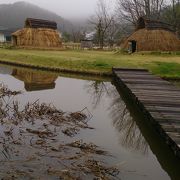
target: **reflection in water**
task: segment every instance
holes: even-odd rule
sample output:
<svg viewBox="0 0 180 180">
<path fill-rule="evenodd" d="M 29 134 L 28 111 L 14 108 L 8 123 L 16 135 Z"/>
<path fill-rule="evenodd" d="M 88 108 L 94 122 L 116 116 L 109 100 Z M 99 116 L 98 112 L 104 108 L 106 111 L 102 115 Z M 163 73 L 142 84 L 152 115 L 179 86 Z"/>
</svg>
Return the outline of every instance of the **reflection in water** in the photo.
<svg viewBox="0 0 180 180">
<path fill-rule="evenodd" d="M 7 67 L 1 66 L 0 67 L 0 73 L 3 74 L 7 74 L 11 75 L 12 73 L 12 69 Z"/>
<path fill-rule="evenodd" d="M 108 111 L 111 119 L 112 119 L 113 125 L 118 132 L 118 139 L 120 144 L 127 149 L 142 153 L 142 155 L 148 157 L 151 153 L 152 150 L 162 167 L 172 180 L 179 180 L 180 175 L 179 168 L 179 161 L 174 155 L 168 147 L 162 142 L 160 137 L 154 132 L 152 127 L 146 124 L 141 120 L 144 120 L 142 116 L 138 116 L 134 111 L 134 107 L 128 105 L 127 100 L 125 105 L 125 102 L 123 98 L 114 86 L 108 86 L 110 84 L 93 82 L 88 87 L 86 84 L 87 91 L 92 93 L 90 93 L 93 98 L 93 102 L 99 102 L 95 104 L 103 104 L 103 102 L 99 103 L 104 100 L 108 95 L 111 102 L 108 107 Z M 94 90 L 92 89 L 94 84 Z"/>
<path fill-rule="evenodd" d="M 33 71 L 29 71 L 21 69 L 13 69 L 12 76 L 19 80 L 24 81 L 26 91 L 35 91 L 39 90 L 54 89 L 55 87 L 55 82 L 58 77 L 58 76 L 50 74 L 39 72 Z"/>
<path fill-rule="evenodd" d="M 174 180 L 179 180 L 180 175 L 179 172 L 179 164 L 176 158 L 156 134 L 151 126 L 148 126 L 142 117 L 137 114 L 135 109 L 129 101 L 121 94 L 121 89 L 119 92 L 108 82 L 102 82 L 99 78 L 92 81 L 91 77 L 87 80 L 76 80 L 81 77 L 72 77 L 77 79 L 63 78 L 56 81 L 56 88 L 50 93 L 49 91 L 30 93 L 26 93 L 18 98 L 23 102 L 28 99 L 33 101 L 37 98 L 46 102 L 54 102 L 59 107 L 75 110 L 77 110 L 77 104 L 85 104 L 92 112 L 94 116 L 92 124 L 97 128 L 92 132 L 83 132 L 77 136 L 90 142 L 101 143 L 105 149 L 110 148 L 110 152 L 117 157 L 117 162 L 126 162 L 126 168 L 122 167 L 121 171 L 123 179 L 132 179 L 136 180 L 145 179 L 164 179 L 169 180 L 170 178 Z M 50 84 L 54 83 L 57 77 L 48 73 L 18 68 L 18 70 L 10 71 L 8 69 L 0 69 L 0 73 L 2 70 L 2 74 L 14 74 L 14 77 L 25 82 L 25 85 L 29 83 L 33 88 L 32 84 L 45 84 L 43 89 L 47 89 L 46 84 Z M 11 149 L 8 143 L 3 143 L 7 140 L 3 138 L 2 133 L 8 133 L 7 138 L 15 138 L 15 136 L 11 136 L 11 129 L 15 132 L 8 123 L 7 128 L 1 125 L 0 132 L 0 158 L 8 161 L 15 157 L 16 160 L 16 149 Z M 18 89 L 22 89 L 22 83 L 11 77 L 3 75 L 0 75 L 5 83 L 13 88 L 13 84 Z M 40 174 L 38 167 L 39 167 L 39 163 L 33 163 L 34 169 L 38 168 L 38 174 Z M 5 99 L 5 107 L 9 108 L 8 103 L 12 99 Z M 20 161 L 16 161 L 16 166 L 21 168 L 22 162 Z M 22 156 L 25 156 L 29 150 L 26 145 L 27 151 L 23 151 Z M 52 158 L 49 158 L 47 163 L 52 162 Z M 73 100 L 69 98 L 69 94 L 72 94 Z M 30 138 L 28 142 L 35 142 L 28 136 Z M 143 155 L 138 154 L 138 159 L 136 153 L 137 151 Z M 6 113 L 6 109 L 0 108 Z M 36 125 L 32 124 L 32 128 L 36 127 Z M 17 147 L 19 141 L 15 141 Z M 0 121 L 2 114 L 0 111 Z M 20 132 L 24 135 L 24 130 Z M 157 160 L 161 163 L 161 167 L 157 161 Z M 140 177 L 142 174 L 147 176 Z M 16 127 L 16 121 L 13 127 Z M 85 88 L 85 92 L 81 88 Z M 1 168 L 5 167 L 2 161 L 3 166 Z M 29 159 L 27 159 L 28 163 L 29 165 Z M 12 120 L 9 117 L 8 120 Z M 62 137 L 64 142 L 64 136 Z M 55 163 L 53 159 L 53 164 Z"/>
<path fill-rule="evenodd" d="M 110 83 L 106 83 L 102 81 L 91 81 L 89 82 L 88 80 L 88 84 L 85 85 L 85 89 L 87 90 L 87 93 L 91 95 L 92 99 L 92 103 L 94 108 L 96 108 L 100 103 L 103 97 L 107 95 L 109 96 L 110 95 L 109 93 L 109 89 L 108 84 Z"/>
<path fill-rule="evenodd" d="M 148 151 L 148 145 L 142 134 L 139 129 L 136 123 L 133 119 L 123 100 L 121 98 L 119 94 L 116 89 L 112 86 L 107 85 L 110 83 L 106 83 L 99 81 L 92 81 L 94 82 L 89 82 L 87 83 L 89 84 L 84 87 L 86 88 L 88 93 L 92 96 L 92 99 L 94 107 L 95 108 L 99 105 L 104 96 L 109 96 L 111 100 L 112 98 L 112 102 L 109 107 L 108 110 L 110 112 L 110 116 L 113 121 L 113 123 L 114 127 L 118 130 L 119 134 L 119 141 L 122 146 L 128 149 L 132 149 L 147 155 Z"/>
<path fill-rule="evenodd" d="M 146 154 L 148 153 L 148 145 L 139 128 L 135 121 L 128 110 L 126 105 L 122 99 L 117 91 L 116 91 L 113 87 L 111 95 L 112 101 L 109 108 L 111 119 L 112 117 L 114 127 L 117 129 L 120 135 L 119 142 L 120 140 L 121 145 L 128 149 L 132 149 L 141 153 Z"/>
</svg>

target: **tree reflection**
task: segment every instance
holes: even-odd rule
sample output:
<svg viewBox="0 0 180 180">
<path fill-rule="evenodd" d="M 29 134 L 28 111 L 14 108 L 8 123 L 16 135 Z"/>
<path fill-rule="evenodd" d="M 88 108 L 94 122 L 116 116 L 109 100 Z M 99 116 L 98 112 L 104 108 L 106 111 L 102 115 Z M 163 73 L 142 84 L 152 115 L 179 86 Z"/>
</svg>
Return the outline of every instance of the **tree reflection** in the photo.
<svg viewBox="0 0 180 180">
<path fill-rule="evenodd" d="M 119 143 L 124 147 L 128 149 L 130 149 L 146 154 L 148 153 L 148 145 L 139 128 L 135 121 L 131 115 L 126 105 L 122 99 L 116 88 L 109 83 L 107 83 L 99 81 L 95 81 L 91 82 L 87 85 L 84 87 L 86 88 L 88 93 L 91 95 L 94 107 L 95 109 L 100 104 L 104 97 L 109 97 L 111 101 L 111 102 L 108 109 L 109 113 L 110 116 L 113 122 L 113 125 L 119 133 Z"/>
<path fill-rule="evenodd" d="M 101 81 L 92 81 L 88 82 L 85 86 L 86 91 L 87 89 L 87 93 L 91 95 L 92 99 L 93 108 L 95 109 L 100 103 L 103 98 L 104 97 L 108 95 L 108 96 L 110 95 L 109 92 L 109 83 L 108 83 Z"/>
<path fill-rule="evenodd" d="M 120 140 L 121 145 L 125 147 L 126 148 L 141 152 L 141 153 L 146 154 L 148 153 L 148 145 L 142 134 L 139 129 L 135 121 L 128 110 L 126 105 L 122 99 L 117 91 L 115 92 L 117 93 L 113 93 L 112 99 L 113 99 L 109 109 L 111 118 L 112 118 L 114 127 L 117 129 L 120 135 L 119 142 Z"/>
</svg>

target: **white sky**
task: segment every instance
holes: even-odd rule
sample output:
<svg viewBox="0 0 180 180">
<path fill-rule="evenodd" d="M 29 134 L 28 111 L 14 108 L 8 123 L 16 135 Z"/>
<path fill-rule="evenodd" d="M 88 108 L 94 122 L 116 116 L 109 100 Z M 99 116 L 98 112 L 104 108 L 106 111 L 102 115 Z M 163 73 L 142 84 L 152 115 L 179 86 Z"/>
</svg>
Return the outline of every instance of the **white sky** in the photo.
<svg viewBox="0 0 180 180">
<path fill-rule="evenodd" d="M 65 18 L 70 19 L 74 18 L 74 19 L 78 18 L 82 18 L 82 19 L 86 18 L 94 13 L 96 6 L 98 0 L 0 0 L 0 4 L 5 4 L 12 3 L 20 1 L 24 1 L 32 3 L 39 6 L 39 7 L 47 9 Z M 106 0 L 109 1 L 111 3 L 115 2 L 117 0 Z"/>
</svg>

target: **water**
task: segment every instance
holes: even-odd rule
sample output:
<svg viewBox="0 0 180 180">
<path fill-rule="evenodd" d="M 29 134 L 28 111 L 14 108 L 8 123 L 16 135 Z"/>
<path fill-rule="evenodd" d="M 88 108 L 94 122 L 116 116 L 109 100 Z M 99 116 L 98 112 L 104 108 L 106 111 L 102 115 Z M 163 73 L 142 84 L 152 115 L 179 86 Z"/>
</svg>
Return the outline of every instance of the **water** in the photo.
<svg viewBox="0 0 180 180">
<path fill-rule="evenodd" d="M 66 112 L 75 112 L 84 109 L 86 106 L 93 116 L 89 123 L 90 126 L 96 128 L 92 130 L 83 129 L 80 132 L 74 139 L 82 139 L 86 142 L 92 142 L 100 147 L 104 150 L 108 151 L 112 156 L 105 159 L 106 165 L 118 165 L 120 171 L 119 178 L 123 180 L 167 180 L 171 179 L 178 180 L 180 179 L 180 163 L 173 155 L 169 149 L 161 140 L 151 126 L 147 124 L 145 120 L 140 114 L 136 112 L 135 108 L 124 98 L 122 93 L 117 91 L 114 85 L 108 80 L 102 80 L 97 77 L 73 77 L 71 74 L 70 77 L 63 77 L 63 75 L 55 74 L 48 72 L 42 72 L 33 70 L 16 68 L 15 67 L 1 66 L 0 69 L 0 81 L 6 85 L 12 90 L 22 90 L 23 94 L 18 96 L 17 99 L 21 104 L 25 104 L 28 102 L 33 102 L 38 99 L 42 102 L 51 103 L 58 108 Z M 12 164 L 10 161 L 6 163 Z"/>
</svg>

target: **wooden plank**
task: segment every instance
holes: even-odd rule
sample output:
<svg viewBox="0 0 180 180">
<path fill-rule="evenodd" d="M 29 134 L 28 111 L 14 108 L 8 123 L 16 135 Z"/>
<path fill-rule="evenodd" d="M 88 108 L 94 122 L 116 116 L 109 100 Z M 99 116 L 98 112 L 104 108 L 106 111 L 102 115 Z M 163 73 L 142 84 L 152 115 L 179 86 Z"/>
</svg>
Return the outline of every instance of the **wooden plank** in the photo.
<svg viewBox="0 0 180 180">
<path fill-rule="evenodd" d="M 163 99 L 165 100 L 161 99 L 156 99 L 144 98 L 138 97 L 138 100 L 145 104 L 146 104 L 161 105 L 166 103 L 168 105 L 179 105 L 180 104 L 180 100 L 172 101 L 174 100 L 168 99 Z"/>
<path fill-rule="evenodd" d="M 172 94 L 174 95 L 166 94 L 159 94 L 149 93 L 145 94 L 141 93 L 136 93 L 132 92 L 139 98 L 139 97 L 142 98 L 146 98 L 147 97 L 153 99 L 162 99 L 169 100 L 167 99 L 176 100 L 180 100 L 180 95 Z"/>
<path fill-rule="evenodd" d="M 153 118 L 156 119 L 164 119 L 170 122 L 168 123 L 171 123 L 171 120 L 169 119 L 175 120 L 173 119 L 179 120 L 179 116 L 177 115 L 169 115 L 165 114 L 167 115 L 161 114 L 157 114 L 157 112 L 152 112 L 150 113 Z M 162 123 L 164 122 L 162 121 L 161 121 Z"/>
<path fill-rule="evenodd" d="M 145 108 L 148 109 L 153 109 L 166 110 L 164 111 L 169 110 L 173 110 L 171 111 L 175 110 L 173 111 L 179 111 L 180 113 L 180 107 L 176 107 L 166 106 L 160 105 L 162 106 L 158 106 L 146 105 Z"/>
<path fill-rule="evenodd" d="M 175 100 L 180 99 L 180 95 L 174 94 L 170 95 L 169 93 L 164 94 L 166 93 L 162 94 L 160 94 L 148 93 L 144 94 L 146 93 L 135 93 L 137 92 L 133 93 L 135 92 L 132 93 L 138 97 L 152 97 L 154 99 L 155 98 L 168 99 L 169 98 Z"/>
<path fill-rule="evenodd" d="M 159 117 L 155 116 L 156 117 L 156 121 L 158 121 L 160 123 L 168 122 L 171 123 L 179 123 L 179 117 L 175 118 L 176 117 L 161 117 L 163 116 Z"/>
<path fill-rule="evenodd" d="M 158 86 L 163 85 L 168 85 L 169 83 L 165 81 L 155 81 L 141 80 L 135 80 L 137 81 L 133 80 L 124 80 L 124 83 L 131 84 L 136 84 L 141 85 L 139 84 L 151 85 L 149 86 L 154 85 L 160 85 Z"/>
<path fill-rule="evenodd" d="M 144 74 L 146 75 L 142 74 L 133 74 L 131 75 L 122 75 L 120 76 L 122 80 L 123 79 L 148 79 L 159 80 L 163 80 L 159 77 L 155 77 L 152 75 L 148 75 Z"/>
<path fill-rule="evenodd" d="M 155 111 L 164 112 L 180 112 L 180 106 L 179 108 L 177 107 L 170 107 L 156 106 L 145 106 L 146 109 L 151 112 Z"/>
<path fill-rule="evenodd" d="M 179 91 L 176 87 L 172 87 L 171 85 L 162 85 L 164 86 L 160 85 L 162 86 L 153 85 L 149 85 L 145 84 L 146 85 L 140 84 L 141 85 L 137 84 L 132 84 L 134 85 L 130 84 L 126 84 L 130 89 L 139 90 L 139 89 L 144 90 L 168 90 L 166 91 L 170 90 L 168 91 L 174 91 L 180 93 L 180 89 Z"/>
<path fill-rule="evenodd" d="M 117 80 L 120 85 L 123 83 L 126 92 L 130 92 L 128 93 L 137 104 L 144 113 L 148 119 L 154 122 L 158 125 L 159 124 L 156 128 L 160 134 L 162 136 L 165 138 L 165 142 L 169 145 L 178 157 L 180 157 L 180 89 L 172 85 L 171 83 L 153 75 L 147 71 L 143 69 L 142 71 L 138 69 L 139 70 L 133 69 L 124 69 L 119 68 L 112 70 L 117 78 Z"/>
<path fill-rule="evenodd" d="M 149 106 L 158 106 L 171 107 L 179 107 L 179 103 L 171 103 L 167 104 L 159 102 L 156 102 L 156 104 L 152 102 L 145 102 L 144 105 L 144 107 Z"/>
<path fill-rule="evenodd" d="M 116 73 L 119 74 L 119 75 L 122 79 L 123 77 L 127 78 L 125 77 L 130 78 L 134 78 L 132 77 L 141 78 L 151 78 L 158 79 L 162 79 L 162 78 L 155 76 L 149 73 L 136 73 L 138 74 L 134 73 L 136 74 L 122 73 Z"/>
<path fill-rule="evenodd" d="M 132 71 L 137 72 L 150 72 L 146 69 L 142 69 L 132 68 L 123 68 L 117 67 L 113 67 L 113 71 L 117 72 L 115 71 L 120 72 L 129 71 L 134 72 Z"/>
<path fill-rule="evenodd" d="M 173 96 L 180 97 L 180 91 L 179 93 L 175 91 L 172 91 L 168 90 L 170 91 L 163 90 L 159 91 L 161 90 L 157 90 L 155 95 L 153 90 L 139 90 L 141 89 L 138 90 L 134 89 L 136 90 L 132 89 L 132 92 L 135 94 L 140 95 L 144 95 L 149 96 L 147 95 L 154 94 L 156 97 L 158 95 L 163 96 L 167 96 L 165 97 L 169 96 Z"/>
<path fill-rule="evenodd" d="M 144 74 L 142 77 L 138 77 L 134 76 L 130 77 L 121 77 L 121 80 L 126 81 L 126 80 L 139 81 L 137 80 L 141 81 L 140 80 L 146 81 L 144 80 L 149 81 L 161 81 L 161 82 L 163 81 L 159 78 L 145 77 L 144 78 Z M 170 84 L 171 84 L 171 83 L 170 82 Z"/>
</svg>

